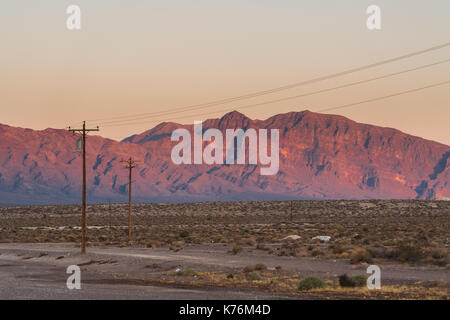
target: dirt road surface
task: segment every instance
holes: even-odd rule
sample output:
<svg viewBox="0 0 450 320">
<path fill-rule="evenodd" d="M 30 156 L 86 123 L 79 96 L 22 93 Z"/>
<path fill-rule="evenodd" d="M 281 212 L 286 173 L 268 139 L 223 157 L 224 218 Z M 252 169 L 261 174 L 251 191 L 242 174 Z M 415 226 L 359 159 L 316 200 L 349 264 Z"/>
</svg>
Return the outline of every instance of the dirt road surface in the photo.
<svg viewBox="0 0 450 320">
<path fill-rule="evenodd" d="M 303 276 L 313 274 L 330 277 L 345 273 L 352 275 L 365 273 L 366 265 L 351 265 L 346 260 L 329 260 L 308 258 L 274 257 L 265 253 L 256 252 L 239 255 L 230 254 L 230 247 L 225 245 L 200 245 L 188 246 L 180 252 L 174 252 L 167 249 L 100 247 L 88 247 L 88 254 L 82 255 L 74 244 L 0 244 L 0 299 L 249 299 L 303 299 L 302 295 L 279 294 L 249 289 L 239 289 L 204 287 L 188 287 L 177 284 L 159 284 L 155 281 L 144 283 L 130 281 L 126 279 L 153 279 L 164 276 L 170 270 L 191 268 L 200 271 L 212 271 L 239 272 L 246 266 L 259 263 L 265 264 L 269 270 L 274 270 L 276 266 L 282 266 L 283 270 Z M 406 284 L 421 281 L 450 281 L 448 269 L 427 267 L 416 267 L 405 265 L 387 265 L 382 267 L 382 284 Z M 80 265 L 82 272 L 82 290 L 69 290 L 66 286 L 67 275 L 66 270 L 69 265 Z M 150 265 L 157 265 L 159 270 L 151 270 Z"/>
</svg>

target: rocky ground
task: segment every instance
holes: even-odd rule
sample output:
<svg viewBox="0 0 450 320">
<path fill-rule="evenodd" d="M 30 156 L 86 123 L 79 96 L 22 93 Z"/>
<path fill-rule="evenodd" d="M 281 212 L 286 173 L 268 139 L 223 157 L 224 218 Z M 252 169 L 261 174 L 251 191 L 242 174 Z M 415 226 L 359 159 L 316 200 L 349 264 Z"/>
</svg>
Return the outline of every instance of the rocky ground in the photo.
<svg viewBox="0 0 450 320">
<path fill-rule="evenodd" d="M 256 202 L 169 204 L 140 204 L 133 207 L 133 241 L 128 243 L 127 206 L 121 204 L 88 206 L 88 255 L 78 255 L 80 236 L 80 207 L 73 206 L 0 207 L 0 258 L 7 267 L 9 262 L 31 268 L 37 265 L 45 264 L 62 270 L 70 264 L 80 264 L 93 277 L 91 285 L 100 283 L 118 288 L 129 285 L 145 288 L 169 288 L 207 290 L 250 290 L 251 294 L 265 294 L 275 299 L 278 295 L 295 298 L 368 298 L 382 299 L 423 298 L 449 299 L 449 253 L 450 201 L 294 201 L 290 202 Z M 382 289 L 373 291 L 359 285 L 343 286 L 339 276 L 367 276 L 366 269 L 369 264 L 379 265 L 382 271 Z M 307 276 L 313 276 L 324 282 L 325 287 L 309 290 L 299 290 L 299 282 Z M 0 274 L 6 269 L 0 263 Z"/>
</svg>

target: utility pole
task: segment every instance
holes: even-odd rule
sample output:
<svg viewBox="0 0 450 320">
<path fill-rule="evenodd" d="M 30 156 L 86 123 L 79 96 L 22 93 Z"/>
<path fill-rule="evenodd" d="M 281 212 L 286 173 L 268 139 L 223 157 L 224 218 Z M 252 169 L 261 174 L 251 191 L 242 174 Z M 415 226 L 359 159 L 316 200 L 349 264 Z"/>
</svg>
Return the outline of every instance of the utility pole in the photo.
<svg viewBox="0 0 450 320">
<path fill-rule="evenodd" d="M 127 160 L 122 160 L 121 162 L 127 164 L 125 168 L 130 170 L 129 171 L 129 205 L 128 226 L 128 234 L 129 242 L 133 241 L 132 240 L 132 169 L 136 167 L 134 164 L 140 161 L 135 160 L 131 157 Z"/>
<path fill-rule="evenodd" d="M 82 172 L 83 176 L 82 197 L 82 226 L 81 253 L 85 254 L 86 250 L 86 138 L 87 132 L 99 131 L 99 126 L 95 129 L 87 129 L 85 121 L 83 121 L 83 125 L 82 129 L 72 129 L 70 126 L 67 130 L 75 134 L 76 132 L 82 134 L 82 155 L 83 159 Z"/>
</svg>

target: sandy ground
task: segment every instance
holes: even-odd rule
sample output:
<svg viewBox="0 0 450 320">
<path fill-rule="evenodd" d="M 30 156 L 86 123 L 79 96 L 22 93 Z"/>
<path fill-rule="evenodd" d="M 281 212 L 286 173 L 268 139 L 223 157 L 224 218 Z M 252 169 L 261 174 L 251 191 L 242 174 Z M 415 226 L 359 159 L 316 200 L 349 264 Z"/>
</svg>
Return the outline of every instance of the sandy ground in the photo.
<svg viewBox="0 0 450 320">
<path fill-rule="evenodd" d="M 450 299 L 449 285 L 450 261 L 450 201 L 366 200 L 362 201 L 312 201 L 199 203 L 165 204 L 137 204 L 133 206 L 133 241 L 128 241 L 128 207 L 122 204 L 100 205 L 89 205 L 87 212 L 88 233 L 88 254 L 80 255 L 80 207 L 75 205 L 15 207 L 0 207 L 0 298 L 69 298 L 203 299 L 278 299 L 330 299 Z M 369 290 L 364 285 L 350 288 L 341 286 L 338 278 L 343 275 L 367 277 L 366 268 L 373 263 L 381 268 L 382 289 L 378 291 Z M 83 287 L 82 291 L 69 291 L 64 284 L 67 278 L 66 269 L 70 265 L 79 265 L 82 271 Z M 319 290 L 299 291 L 299 281 L 308 276 L 319 276 L 327 285 Z M 325 235 L 326 240 L 316 238 Z"/>
<path fill-rule="evenodd" d="M 348 261 L 307 258 L 275 257 L 263 252 L 254 252 L 229 256 L 230 247 L 225 245 L 192 245 L 179 252 L 174 252 L 168 249 L 100 247 L 89 247 L 86 255 L 79 254 L 79 248 L 72 244 L 0 244 L 0 299 L 7 299 L 226 299 L 310 299 L 307 294 L 284 294 L 249 288 L 223 288 L 211 286 L 197 286 L 191 282 L 169 281 L 175 276 L 170 276 L 175 269 L 194 269 L 199 272 L 206 271 L 222 271 L 232 273 L 239 273 L 246 266 L 259 263 L 265 264 L 269 271 L 275 272 L 275 267 L 281 265 L 285 274 L 307 275 L 314 274 L 327 278 L 331 278 L 344 273 L 356 275 L 365 273 L 366 265 L 351 265 Z M 448 270 L 429 267 L 415 267 L 404 265 L 382 265 L 382 284 L 409 284 L 425 281 L 450 281 L 450 274 Z M 67 275 L 66 268 L 70 265 L 80 265 L 82 272 L 82 290 L 67 290 L 66 285 Z M 148 267 L 157 264 L 159 268 L 153 269 Z"/>
</svg>

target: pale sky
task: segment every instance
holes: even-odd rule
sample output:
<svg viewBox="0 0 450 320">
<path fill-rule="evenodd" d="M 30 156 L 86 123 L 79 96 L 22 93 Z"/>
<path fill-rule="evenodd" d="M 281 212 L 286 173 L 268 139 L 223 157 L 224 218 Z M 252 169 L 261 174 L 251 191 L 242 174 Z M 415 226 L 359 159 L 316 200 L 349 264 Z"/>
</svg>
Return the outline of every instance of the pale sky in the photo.
<svg viewBox="0 0 450 320">
<path fill-rule="evenodd" d="M 217 117 L 240 106 L 296 95 L 412 68 L 450 58 L 450 47 L 343 77 L 260 97 L 183 113 L 155 116 L 129 123 L 106 124 L 104 119 L 117 116 L 169 111 L 174 108 L 223 99 L 312 79 L 450 42 L 450 0 L 341 0 L 302 1 L 298 0 L 160 0 L 1 0 L 0 5 L 0 123 L 36 129 L 51 127 L 60 128 L 76 124 L 85 119 L 93 126 L 100 125 L 102 136 L 118 139 L 147 130 L 164 120 L 185 123 Z M 330 112 L 343 115 L 359 122 L 397 128 L 405 132 L 450 145 L 450 84 L 397 97 Z M 450 62 L 417 71 L 335 91 L 241 110 L 251 118 L 264 119 L 274 114 L 307 109 L 313 111 L 372 98 L 450 80 Z M 371 31 L 366 28 L 366 9 L 371 3 L 381 7 L 382 30 Z M 66 9 L 71 3 L 81 7 L 81 31 L 69 31 L 66 27 Z M 198 116 L 209 111 L 215 114 Z"/>
</svg>

